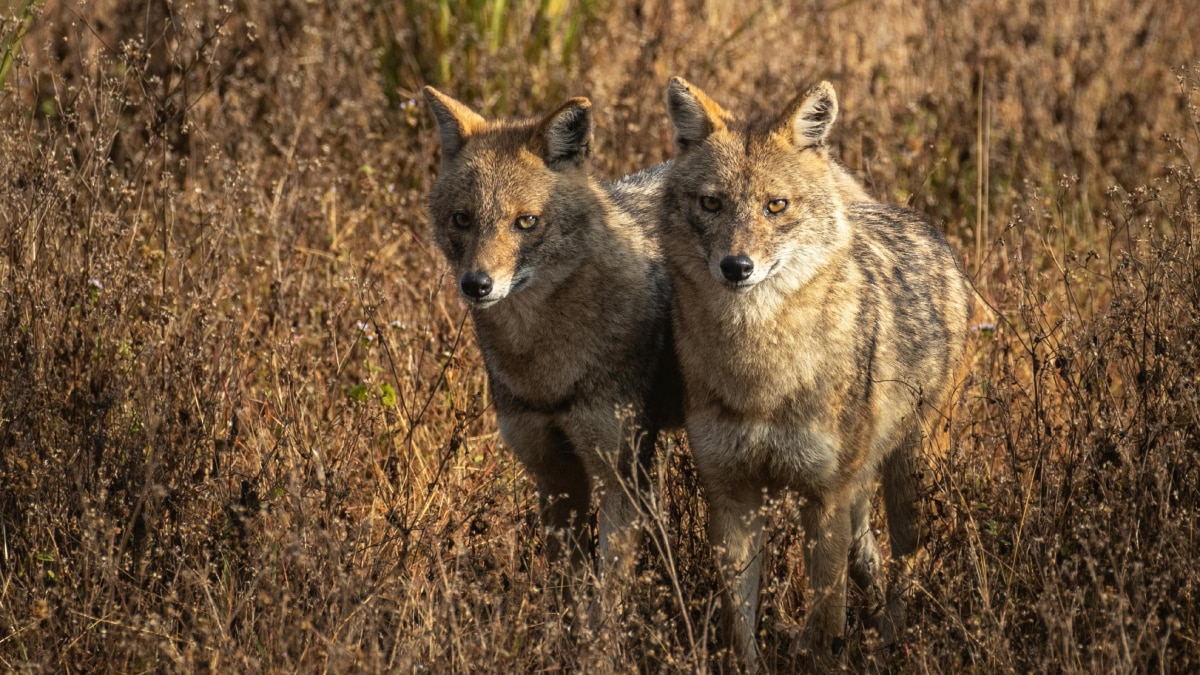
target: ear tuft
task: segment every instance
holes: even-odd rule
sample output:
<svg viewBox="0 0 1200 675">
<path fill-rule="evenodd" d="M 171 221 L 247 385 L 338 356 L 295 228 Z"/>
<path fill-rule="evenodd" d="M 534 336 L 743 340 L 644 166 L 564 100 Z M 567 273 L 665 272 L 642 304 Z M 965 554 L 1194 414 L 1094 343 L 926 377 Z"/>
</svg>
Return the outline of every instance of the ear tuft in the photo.
<svg viewBox="0 0 1200 675">
<path fill-rule="evenodd" d="M 781 125 L 791 126 L 794 143 L 800 147 L 822 146 L 825 139 L 837 115 L 838 105 L 834 87 L 828 81 L 822 81 L 792 103 L 781 121 Z"/>
<path fill-rule="evenodd" d="M 725 129 L 727 122 L 731 120 L 730 115 L 702 91 L 676 75 L 669 81 L 667 92 L 667 101 L 668 113 L 676 129 L 675 141 L 679 150 L 683 151 L 703 141 L 716 131 Z"/>
<path fill-rule="evenodd" d="M 591 103 L 587 98 L 579 97 L 567 101 L 556 110 L 545 117 L 537 126 L 530 143 L 531 149 L 539 155 L 548 166 L 579 166 L 590 154 L 594 126 L 591 111 Z"/>
<path fill-rule="evenodd" d="M 425 86 L 422 91 L 438 123 L 442 150 L 443 165 L 459 153 L 471 134 L 475 133 L 486 125 L 486 121 L 464 104 L 442 93 L 430 86 Z"/>
</svg>

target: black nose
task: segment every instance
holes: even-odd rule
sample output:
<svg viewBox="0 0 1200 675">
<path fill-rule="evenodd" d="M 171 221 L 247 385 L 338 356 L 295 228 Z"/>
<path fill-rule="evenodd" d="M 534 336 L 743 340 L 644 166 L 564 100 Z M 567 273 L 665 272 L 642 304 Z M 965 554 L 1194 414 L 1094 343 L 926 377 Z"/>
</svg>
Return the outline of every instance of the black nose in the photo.
<svg viewBox="0 0 1200 675">
<path fill-rule="evenodd" d="M 477 299 L 481 299 L 487 296 L 492 289 L 493 285 L 491 277 L 485 272 L 468 272 L 462 276 L 460 283 L 460 287 L 464 295 Z"/>
<path fill-rule="evenodd" d="M 752 275 L 754 267 L 753 261 L 747 256 L 743 255 L 737 256 L 726 256 L 720 263 L 720 268 L 725 278 L 730 281 L 735 282 L 743 281 L 747 279 Z"/>
</svg>

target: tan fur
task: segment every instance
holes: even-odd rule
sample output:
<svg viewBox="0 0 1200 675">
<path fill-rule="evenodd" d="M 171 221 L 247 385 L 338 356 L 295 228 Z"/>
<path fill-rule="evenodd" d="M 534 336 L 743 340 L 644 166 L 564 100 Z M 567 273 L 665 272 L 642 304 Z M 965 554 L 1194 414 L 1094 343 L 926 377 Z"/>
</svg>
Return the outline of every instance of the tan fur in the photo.
<svg viewBox="0 0 1200 675">
<path fill-rule="evenodd" d="M 627 534 L 634 539 L 637 491 L 647 483 L 640 471 L 649 459 L 660 427 L 678 423 L 679 392 L 669 330 L 669 285 L 658 245 L 650 235 L 651 218 L 644 217 L 660 199 L 661 168 L 602 185 L 585 168 L 593 130 L 588 99 L 573 99 L 540 120 L 488 121 L 442 93 L 427 87 L 424 93 L 439 123 L 443 152 L 442 169 L 429 198 L 435 240 L 452 265 L 475 324 L 502 435 L 537 483 L 551 559 L 561 556 L 564 543 L 577 564 L 586 558 L 591 489 L 603 485 L 599 514 L 600 552 L 606 568 L 615 562 L 614 541 Z M 491 290 L 481 295 L 479 280 L 486 277 Z M 537 222 L 526 230 L 519 226 L 529 216 Z"/>
<path fill-rule="evenodd" d="M 870 499 L 882 470 L 891 546 L 903 572 L 919 544 L 915 507 L 922 432 L 942 408 L 962 351 L 971 298 L 944 238 L 913 212 L 875 203 L 826 150 L 824 140 L 838 109 L 832 86 L 823 82 L 788 104 L 778 118 L 742 124 L 689 83 L 675 77 L 668 88 L 668 105 L 677 133 L 678 154 L 666 178 L 662 236 L 676 294 L 674 317 L 677 349 L 686 389 L 686 427 L 710 507 L 710 539 L 726 559 L 727 635 L 745 665 L 753 670 L 758 660 L 754 632 L 758 602 L 763 495 L 789 489 L 805 498 L 803 525 L 811 596 L 801 648 L 818 662 L 829 658 L 835 641 L 844 632 L 847 576 L 881 596 L 879 553 L 869 526 Z M 902 579 L 895 578 L 887 611 L 875 624 L 887 639 L 902 620 Z"/>
</svg>

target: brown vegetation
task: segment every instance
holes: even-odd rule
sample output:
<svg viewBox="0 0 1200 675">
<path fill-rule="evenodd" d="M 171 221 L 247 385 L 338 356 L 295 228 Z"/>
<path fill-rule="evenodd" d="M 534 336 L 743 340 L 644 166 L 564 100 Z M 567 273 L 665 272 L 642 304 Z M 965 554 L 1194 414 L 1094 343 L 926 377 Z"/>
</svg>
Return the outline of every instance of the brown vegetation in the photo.
<svg viewBox="0 0 1200 675">
<path fill-rule="evenodd" d="M 303 2 L 23 1 L 0 11 L 0 670 L 200 670 L 667 671 L 713 668 L 715 576 L 703 533 L 705 517 L 682 439 L 661 462 L 638 583 L 625 613 L 602 622 L 574 612 L 550 591 L 532 488 L 496 435 L 478 352 L 439 253 L 430 245 L 423 203 L 436 166 L 436 128 L 414 93 L 432 83 L 494 116 L 546 110 L 567 95 L 590 95 L 598 115 L 596 171 L 610 177 L 667 159 L 672 144 L 662 96 L 668 76 L 678 73 L 744 108 L 773 109 L 810 81 L 831 79 L 840 97 L 836 152 L 879 198 L 919 209 L 944 227 L 990 308 L 970 338 L 976 355 L 929 471 L 932 530 L 902 645 L 875 658 L 895 671 L 1188 671 L 1200 668 L 1200 522 L 1200 255 L 1199 251 L 1200 15 L 1177 2 L 925 3 L 547 2 L 498 13 L 499 1 Z M 765 592 L 762 645 L 770 666 L 789 671 L 788 637 L 804 614 L 795 534 L 781 528 Z M 870 654 L 852 637 L 846 667 L 859 670 Z"/>
</svg>

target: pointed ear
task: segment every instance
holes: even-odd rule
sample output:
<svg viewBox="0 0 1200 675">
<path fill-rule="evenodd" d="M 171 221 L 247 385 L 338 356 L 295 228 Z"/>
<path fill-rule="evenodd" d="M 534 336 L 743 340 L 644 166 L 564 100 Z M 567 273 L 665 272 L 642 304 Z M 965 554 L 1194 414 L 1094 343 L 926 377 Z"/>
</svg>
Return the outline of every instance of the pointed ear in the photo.
<svg viewBox="0 0 1200 675">
<path fill-rule="evenodd" d="M 548 166 L 579 166 L 590 154 L 594 123 L 591 112 L 591 103 L 587 98 L 579 97 L 567 101 L 539 122 L 529 142 L 530 150 L 540 156 Z"/>
<path fill-rule="evenodd" d="M 667 102 L 668 112 L 676 130 L 675 141 L 679 150 L 683 151 L 703 141 L 715 131 L 724 130 L 733 117 L 703 92 L 680 77 L 674 77 L 670 80 L 667 90 Z"/>
<path fill-rule="evenodd" d="M 427 85 L 423 90 L 426 100 L 438 123 L 440 135 L 443 163 L 451 159 L 459 153 L 469 136 L 486 126 L 486 120 L 462 103 Z"/>
<path fill-rule="evenodd" d="M 836 95 L 832 85 L 825 80 L 794 100 L 785 110 L 778 123 L 778 127 L 786 133 L 790 131 L 794 144 L 800 148 L 822 146 L 832 124 L 836 118 L 838 107 Z"/>
</svg>

